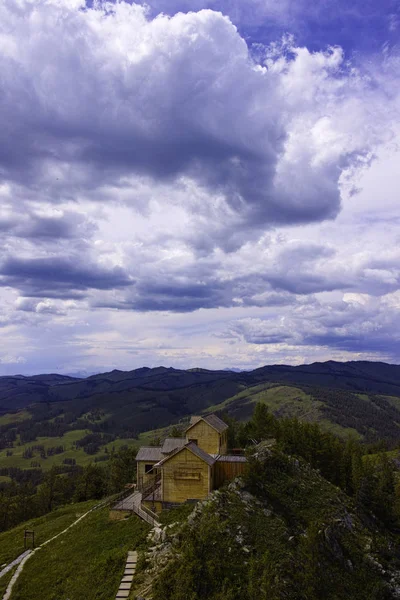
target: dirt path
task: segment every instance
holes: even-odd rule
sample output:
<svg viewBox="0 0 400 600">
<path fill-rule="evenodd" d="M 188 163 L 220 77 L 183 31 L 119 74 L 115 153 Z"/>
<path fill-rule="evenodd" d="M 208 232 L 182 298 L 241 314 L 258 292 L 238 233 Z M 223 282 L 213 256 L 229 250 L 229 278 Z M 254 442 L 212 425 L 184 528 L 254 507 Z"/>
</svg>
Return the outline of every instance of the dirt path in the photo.
<svg viewBox="0 0 400 600">
<path fill-rule="evenodd" d="M 13 587 L 23 569 L 26 562 L 37 552 L 42 548 L 60 536 L 64 534 L 92 512 L 107 505 L 108 501 L 94 506 L 88 511 L 82 515 L 70 525 L 62 531 L 46 541 L 33 550 L 28 551 L 22 554 L 3 570 L 0 574 L 4 574 L 5 569 L 10 570 L 8 567 L 12 568 L 14 566 L 19 563 L 19 565 L 11 580 L 10 581 L 2 600 L 8 600 L 10 599 Z"/>
<path fill-rule="evenodd" d="M 27 550 L 3 568 L 0 572 L 0 578 L 7 573 L 14 567 L 20 563 L 25 557 L 27 555 L 31 552 L 31 550 Z"/>
</svg>

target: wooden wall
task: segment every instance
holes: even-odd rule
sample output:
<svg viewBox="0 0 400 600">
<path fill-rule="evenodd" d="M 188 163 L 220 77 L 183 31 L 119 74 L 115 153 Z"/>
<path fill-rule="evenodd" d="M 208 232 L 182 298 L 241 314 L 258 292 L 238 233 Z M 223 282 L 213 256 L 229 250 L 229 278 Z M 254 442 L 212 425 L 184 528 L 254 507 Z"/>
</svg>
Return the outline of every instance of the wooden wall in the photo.
<svg viewBox="0 0 400 600">
<path fill-rule="evenodd" d="M 151 464 L 155 464 L 159 461 L 137 461 L 137 483 L 138 489 L 140 489 L 154 478 L 156 470 L 148 474 L 145 473 L 145 465 Z"/>
<path fill-rule="evenodd" d="M 150 501 L 146 500 L 142 502 L 143 505 L 149 509 L 154 512 L 159 513 L 161 512 L 163 508 L 162 506 L 162 502 L 157 500 L 158 501 Z"/>
<path fill-rule="evenodd" d="M 185 448 L 163 464 L 162 473 L 162 496 L 163 502 L 176 503 L 184 502 L 189 499 L 202 499 L 206 498 L 211 490 L 211 479 L 210 466 Z"/>
<path fill-rule="evenodd" d="M 223 485 L 224 483 L 244 474 L 246 470 L 247 466 L 247 462 L 229 462 L 217 461 L 214 465 L 214 483 L 213 481 L 214 488 L 212 489 L 217 489 Z"/>
<path fill-rule="evenodd" d="M 197 422 L 194 426 L 187 431 L 186 436 L 188 441 L 191 439 L 197 439 L 197 445 L 203 450 L 210 454 L 216 454 L 221 453 L 220 448 L 220 434 L 207 423 L 201 420 Z"/>
<path fill-rule="evenodd" d="M 220 448 L 219 453 L 222 455 L 227 454 L 227 443 L 228 435 L 228 431 L 227 429 L 221 434 L 220 435 Z"/>
</svg>

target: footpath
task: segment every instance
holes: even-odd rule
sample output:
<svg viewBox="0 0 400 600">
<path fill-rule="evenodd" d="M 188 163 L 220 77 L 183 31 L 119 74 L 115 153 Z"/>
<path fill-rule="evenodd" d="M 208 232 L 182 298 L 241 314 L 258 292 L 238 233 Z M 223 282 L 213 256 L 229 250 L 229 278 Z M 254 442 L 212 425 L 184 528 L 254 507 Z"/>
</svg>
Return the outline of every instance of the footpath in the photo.
<svg viewBox="0 0 400 600">
<path fill-rule="evenodd" d="M 124 573 L 116 596 L 116 600 L 125 599 L 129 597 L 130 590 L 132 585 L 133 577 L 136 569 L 137 561 L 137 551 L 129 551 Z"/>
<path fill-rule="evenodd" d="M 104 502 L 96 505 L 82 515 L 75 521 L 61 532 L 44 542 L 35 549 L 26 551 L 11 563 L 4 568 L 0 573 L 0 577 L 9 571 L 17 564 L 19 565 L 11 580 L 10 581 L 2 600 L 8 600 L 10 599 L 13 587 L 22 571 L 26 562 L 37 552 L 42 548 L 60 536 L 64 534 L 92 512 L 106 505 Z"/>
</svg>

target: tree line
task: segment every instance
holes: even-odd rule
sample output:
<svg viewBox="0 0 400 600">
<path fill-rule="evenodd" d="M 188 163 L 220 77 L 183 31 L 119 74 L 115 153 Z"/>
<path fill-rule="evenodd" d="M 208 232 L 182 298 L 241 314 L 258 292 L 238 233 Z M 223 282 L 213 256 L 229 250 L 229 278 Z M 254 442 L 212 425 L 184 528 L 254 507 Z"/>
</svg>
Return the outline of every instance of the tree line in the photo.
<svg viewBox="0 0 400 600">
<path fill-rule="evenodd" d="M 322 430 L 317 423 L 302 422 L 296 418 L 277 418 L 271 414 L 265 404 L 257 403 L 252 417 L 247 423 L 242 423 L 226 415 L 222 416 L 229 425 L 228 442 L 230 448 L 247 447 L 252 444 L 273 438 L 279 449 L 288 454 L 302 457 L 313 467 L 319 470 L 323 477 L 340 488 L 348 495 L 354 498 L 356 503 L 370 511 L 388 527 L 400 527 L 400 483 L 397 476 L 399 468 L 395 459 L 391 458 L 387 451 L 391 444 L 383 440 L 371 444 L 363 443 L 354 436 L 349 436 L 347 440 L 343 440 L 332 433 Z"/>
<path fill-rule="evenodd" d="M 136 449 L 131 447 L 121 449 L 116 452 L 111 452 L 109 460 L 101 465 L 91 463 L 85 467 L 65 464 L 58 466 L 53 466 L 50 470 L 45 472 L 40 469 L 21 469 L 13 467 L 0 468 L 0 475 L 9 477 L 12 481 L 0 483 L 0 531 L 4 531 L 17 525 L 26 520 L 43 515 L 61 506 L 71 502 L 79 502 L 91 499 L 98 499 L 121 491 L 127 483 L 135 482 L 136 476 L 136 470 L 135 463 Z"/>
</svg>

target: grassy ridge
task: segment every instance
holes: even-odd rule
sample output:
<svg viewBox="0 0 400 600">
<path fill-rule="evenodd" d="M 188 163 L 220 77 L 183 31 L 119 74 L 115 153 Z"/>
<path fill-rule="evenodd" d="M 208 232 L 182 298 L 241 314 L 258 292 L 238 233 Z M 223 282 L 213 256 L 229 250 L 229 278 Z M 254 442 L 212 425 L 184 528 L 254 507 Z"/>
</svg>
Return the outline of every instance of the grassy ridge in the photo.
<svg viewBox="0 0 400 600">
<path fill-rule="evenodd" d="M 60 532 L 67 527 L 80 516 L 86 512 L 99 501 L 93 500 L 87 502 L 68 505 L 44 516 L 29 520 L 6 532 L 0 533 L 0 565 L 4 563 L 9 563 L 20 555 L 24 550 L 24 529 L 35 530 L 35 541 L 36 547 Z"/>
<path fill-rule="evenodd" d="M 126 519 L 118 521 L 109 520 L 109 509 L 105 508 L 93 512 L 75 527 L 35 554 L 27 563 L 13 590 L 13 600 L 105 600 L 109 600 L 115 596 L 123 572 L 128 550 L 132 550 L 143 545 L 150 527 L 134 515 Z"/>
<path fill-rule="evenodd" d="M 352 499 L 324 478 L 300 458 L 288 456 L 273 447 L 258 447 L 256 455 L 250 462 L 248 475 L 242 483 L 238 482 L 216 492 L 206 501 L 198 505 L 188 521 L 182 527 L 171 548 L 170 559 L 165 569 L 149 572 L 153 585 L 152 596 L 153 600 L 283 600 L 383 600 L 395 597 L 389 584 L 393 573 L 398 573 L 397 549 L 392 535 L 383 529 L 379 530 L 354 503 Z"/>
<path fill-rule="evenodd" d="M 317 422 L 325 429 L 342 437 L 351 434 L 356 437 L 360 437 L 355 429 L 348 427 L 343 427 L 325 418 L 323 410 L 324 404 L 299 388 L 290 386 L 266 383 L 245 389 L 235 396 L 209 408 L 207 412 L 226 411 L 232 416 L 240 420 L 251 418 L 256 402 L 263 402 L 275 416 L 284 417 L 296 417 L 304 421 Z"/>
<path fill-rule="evenodd" d="M 19 422 L 29 419 L 33 418 L 32 417 L 31 413 L 26 410 L 21 410 L 21 411 L 9 413 L 3 414 L 5 415 L 0 415 L 0 426 L 3 425 L 7 425 L 12 423 Z"/>
</svg>

